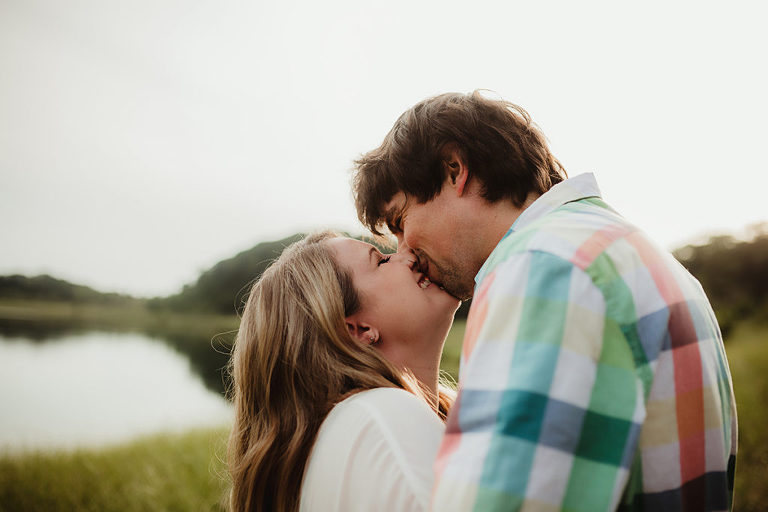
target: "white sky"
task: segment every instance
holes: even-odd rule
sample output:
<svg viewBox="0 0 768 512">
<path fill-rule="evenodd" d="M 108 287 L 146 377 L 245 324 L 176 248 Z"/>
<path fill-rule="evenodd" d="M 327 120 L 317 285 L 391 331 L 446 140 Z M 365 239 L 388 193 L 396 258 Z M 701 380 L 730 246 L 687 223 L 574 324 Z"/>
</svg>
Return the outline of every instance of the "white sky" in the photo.
<svg viewBox="0 0 768 512">
<path fill-rule="evenodd" d="M 607 201 L 669 249 L 707 233 L 733 231 L 767 218 L 768 165 L 764 153 L 768 117 L 765 12 L 762 2 L 502 2 L 339 2 L 152 0 L 114 1 L 0 0 L 0 274 L 44 272 L 101 289 L 145 295 L 170 294 L 214 263 L 258 243 L 304 230 L 328 227 L 362 232 L 349 193 L 349 171 L 356 156 L 378 145 L 400 112 L 424 98 L 442 92 L 487 88 L 527 109 L 549 138 L 553 150 L 571 175 L 594 171 Z"/>
</svg>

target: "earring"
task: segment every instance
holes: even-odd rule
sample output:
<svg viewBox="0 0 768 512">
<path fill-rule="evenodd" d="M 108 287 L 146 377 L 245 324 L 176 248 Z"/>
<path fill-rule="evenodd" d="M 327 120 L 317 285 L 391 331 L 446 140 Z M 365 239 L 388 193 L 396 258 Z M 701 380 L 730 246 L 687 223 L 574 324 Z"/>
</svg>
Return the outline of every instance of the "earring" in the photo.
<svg viewBox="0 0 768 512">
<path fill-rule="evenodd" d="M 376 341 L 376 339 L 374 335 L 371 335 L 369 336 L 370 344 L 374 344 Z"/>
</svg>

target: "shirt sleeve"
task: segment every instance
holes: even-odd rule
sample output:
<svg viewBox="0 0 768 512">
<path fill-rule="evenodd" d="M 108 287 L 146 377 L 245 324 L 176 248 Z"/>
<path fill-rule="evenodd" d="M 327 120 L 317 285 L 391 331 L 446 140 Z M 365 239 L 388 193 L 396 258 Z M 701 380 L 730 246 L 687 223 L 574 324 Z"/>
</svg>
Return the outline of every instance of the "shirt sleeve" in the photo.
<svg viewBox="0 0 768 512">
<path fill-rule="evenodd" d="M 464 341 L 458 399 L 449 417 L 447 431 L 438 454 L 432 508 L 437 511 L 554 510 L 614 510 L 626 484 L 636 448 L 644 407 L 642 383 L 635 373 L 633 357 L 620 324 L 606 316 L 605 287 L 621 286 L 621 282 L 596 284 L 590 275 L 566 260 L 545 252 L 532 251 L 511 256 L 486 277 L 477 289 Z"/>
<path fill-rule="evenodd" d="M 422 400 L 401 389 L 381 388 L 360 393 L 346 400 L 333 409 L 322 425 L 305 473 L 300 504 L 301 512 L 318 511 L 326 512 L 359 511 L 399 511 L 414 512 L 427 510 L 434 476 L 433 464 L 445 426 Z"/>
</svg>

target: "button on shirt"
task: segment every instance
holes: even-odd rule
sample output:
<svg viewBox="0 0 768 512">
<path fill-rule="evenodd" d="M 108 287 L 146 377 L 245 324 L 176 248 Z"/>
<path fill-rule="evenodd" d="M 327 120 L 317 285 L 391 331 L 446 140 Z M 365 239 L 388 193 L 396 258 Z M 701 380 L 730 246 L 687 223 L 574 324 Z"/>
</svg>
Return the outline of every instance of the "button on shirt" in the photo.
<svg viewBox="0 0 768 512">
<path fill-rule="evenodd" d="M 437 511 L 554 510 L 590 511 L 613 510 L 730 510 L 737 440 L 736 410 L 730 375 L 719 328 L 707 298 L 698 282 L 667 252 L 655 247 L 646 236 L 603 202 L 593 174 L 584 174 L 558 184 L 524 210 L 479 271 L 462 351 L 458 401 L 451 412 L 437 461 L 432 509 Z"/>
</svg>

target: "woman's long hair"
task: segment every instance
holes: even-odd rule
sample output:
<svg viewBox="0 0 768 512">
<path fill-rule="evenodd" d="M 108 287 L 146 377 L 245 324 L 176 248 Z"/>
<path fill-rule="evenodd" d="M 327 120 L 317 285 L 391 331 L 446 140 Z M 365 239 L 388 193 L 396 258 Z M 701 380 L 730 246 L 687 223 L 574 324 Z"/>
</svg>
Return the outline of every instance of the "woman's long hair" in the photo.
<svg viewBox="0 0 768 512">
<path fill-rule="evenodd" d="M 235 412 L 235 419 L 228 446 L 228 461 L 232 482 L 230 504 L 233 511 L 265 511 L 292 512 L 298 510 L 302 479 L 307 461 L 321 423 L 335 404 L 358 391 L 381 387 L 399 387 L 423 397 L 422 388 L 413 376 L 397 369 L 374 349 L 353 340 L 344 320 L 360 308 L 360 300 L 349 275 L 336 262 L 326 240 L 336 236 L 328 231 L 310 236 L 288 247 L 276 262 L 270 266 L 252 288 L 243 314 L 230 361 L 231 391 Z M 453 397 L 450 393 L 440 393 L 439 413 L 444 419 Z"/>
</svg>

